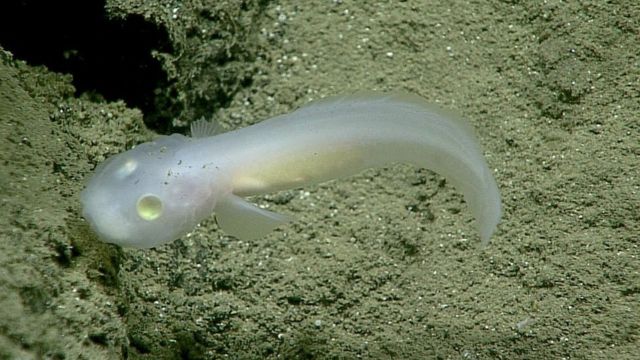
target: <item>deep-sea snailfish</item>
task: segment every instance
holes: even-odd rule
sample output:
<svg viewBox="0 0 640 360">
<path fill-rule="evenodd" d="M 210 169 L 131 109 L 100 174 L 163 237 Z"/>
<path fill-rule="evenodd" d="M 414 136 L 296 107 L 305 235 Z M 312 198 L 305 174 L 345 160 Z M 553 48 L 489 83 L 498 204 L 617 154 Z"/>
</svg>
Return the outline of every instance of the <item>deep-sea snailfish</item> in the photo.
<svg viewBox="0 0 640 360">
<path fill-rule="evenodd" d="M 192 124 L 192 137 L 175 134 L 159 138 L 112 157 L 98 166 L 81 194 L 83 214 L 101 240 L 125 246 L 144 248 L 154 247 L 174 240 L 189 232 L 200 222 L 214 213 L 222 231 L 241 239 L 257 238 L 289 221 L 290 217 L 260 208 L 247 201 L 245 197 L 294 188 L 352 175 L 366 169 L 400 162 L 430 169 L 442 175 L 460 191 L 474 216 L 481 240 L 486 244 L 494 232 L 501 216 L 501 200 L 495 180 L 484 158 L 471 126 L 462 119 L 439 109 L 412 95 L 398 94 L 367 93 L 325 99 L 313 102 L 289 114 L 281 115 L 242 129 L 219 134 L 216 124 L 200 120 Z"/>
</svg>

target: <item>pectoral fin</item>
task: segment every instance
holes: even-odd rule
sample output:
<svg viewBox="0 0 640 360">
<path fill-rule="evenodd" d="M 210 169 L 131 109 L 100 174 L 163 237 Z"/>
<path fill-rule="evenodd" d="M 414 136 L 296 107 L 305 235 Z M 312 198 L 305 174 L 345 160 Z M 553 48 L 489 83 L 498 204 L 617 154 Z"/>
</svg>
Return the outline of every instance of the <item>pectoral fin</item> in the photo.
<svg viewBox="0 0 640 360">
<path fill-rule="evenodd" d="M 266 235 L 278 226 L 286 223 L 292 219 L 288 216 L 279 214 L 260 208 L 238 196 L 230 195 L 216 204 L 215 213 L 218 224 L 224 232 L 242 240 L 249 240 L 258 238 Z"/>
</svg>

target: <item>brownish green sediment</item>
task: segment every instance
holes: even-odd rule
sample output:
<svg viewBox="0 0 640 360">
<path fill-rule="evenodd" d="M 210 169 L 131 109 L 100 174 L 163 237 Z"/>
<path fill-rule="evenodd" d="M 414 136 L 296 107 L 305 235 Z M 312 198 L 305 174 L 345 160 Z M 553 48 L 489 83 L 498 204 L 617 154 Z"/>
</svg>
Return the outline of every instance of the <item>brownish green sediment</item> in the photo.
<svg viewBox="0 0 640 360">
<path fill-rule="evenodd" d="M 504 218 L 489 247 L 482 250 L 461 195 L 433 173 L 404 166 L 369 171 L 353 178 L 254 199 L 274 211 L 295 215 L 297 221 L 261 240 L 243 243 L 218 232 L 210 219 L 185 238 L 154 250 L 121 249 L 98 242 L 80 216 L 78 194 L 91 169 L 106 157 L 151 138 L 140 113 L 121 102 L 102 103 L 73 92 L 71 78 L 23 63 L 5 50 L 0 53 L 0 358 L 273 359 L 395 358 L 538 359 L 560 358 L 635 359 L 640 341 L 640 182 L 638 171 L 640 140 L 640 7 L 634 0 L 609 4 L 570 2 L 429 2 L 415 1 L 375 3 L 332 1 L 246 2 L 243 6 L 215 1 L 189 1 L 176 8 L 157 1 L 108 1 L 113 22 L 135 13 L 167 29 L 174 54 L 157 53 L 172 83 L 164 90 L 166 107 L 181 110 L 172 125 L 181 126 L 200 115 L 214 116 L 229 129 L 241 127 L 290 110 L 322 96 L 367 89 L 410 91 L 462 113 L 475 127 L 503 194 Z"/>
</svg>

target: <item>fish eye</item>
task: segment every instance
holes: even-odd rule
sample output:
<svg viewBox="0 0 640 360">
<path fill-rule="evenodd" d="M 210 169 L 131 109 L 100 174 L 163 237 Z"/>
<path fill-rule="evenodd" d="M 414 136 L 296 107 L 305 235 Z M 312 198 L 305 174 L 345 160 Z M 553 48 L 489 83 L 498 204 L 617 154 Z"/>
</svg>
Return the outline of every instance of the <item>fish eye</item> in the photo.
<svg viewBox="0 0 640 360">
<path fill-rule="evenodd" d="M 143 219 L 148 221 L 152 221 L 158 218 L 162 214 L 163 208 L 163 204 L 161 200 L 157 195 L 151 194 L 145 194 L 140 197 L 137 202 L 136 207 L 138 215 Z"/>
</svg>

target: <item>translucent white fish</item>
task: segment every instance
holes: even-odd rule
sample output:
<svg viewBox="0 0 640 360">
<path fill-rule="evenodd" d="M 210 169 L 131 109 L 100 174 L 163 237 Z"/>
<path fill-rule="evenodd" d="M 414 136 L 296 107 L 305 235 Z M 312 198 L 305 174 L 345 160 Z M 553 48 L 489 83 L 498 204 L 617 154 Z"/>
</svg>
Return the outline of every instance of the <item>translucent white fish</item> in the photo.
<svg viewBox="0 0 640 360">
<path fill-rule="evenodd" d="M 414 95 L 367 93 L 325 99 L 311 103 L 291 113 L 275 117 L 248 127 L 220 134 L 217 125 L 200 120 L 192 124 L 192 137 L 175 134 L 163 137 L 112 157 L 98 167 L 81 195 L 83 214 L 101 240 L 125 246 L 144 248 L 155 247 L 176 239 L 190 231 L 201 221 L 215 213 L 218 224 L 227 233 L 243 240 L 260 237 L 288 221 L 290 217 L 262 209 L 246 201 L 244 197 L 295 188 L 352 175 L 368 168 L 386 166 L 393 163 L 407 163 L 430 169 L 442 175 L 462 193 L 473 215 L 482 241 L 486 244 L 494 232 L 501 216 L 501 202 L 498 188 L 470 125 L 456 116 L 443 111 Z"/>
</svg>

